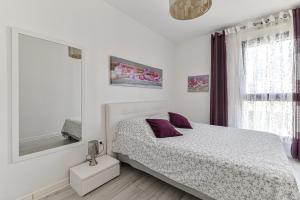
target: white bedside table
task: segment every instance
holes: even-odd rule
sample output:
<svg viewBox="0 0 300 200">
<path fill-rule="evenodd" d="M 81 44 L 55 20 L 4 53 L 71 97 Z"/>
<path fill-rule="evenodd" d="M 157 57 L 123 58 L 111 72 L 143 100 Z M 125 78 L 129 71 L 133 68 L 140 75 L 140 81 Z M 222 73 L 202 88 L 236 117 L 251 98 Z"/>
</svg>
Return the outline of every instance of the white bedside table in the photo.
<svg viewBox="0 0 300 200">
<path fill-rule="evenodd" d="M 89 162 L 86 162 L 80 165 L 71 168 L 70 171 L 70 184 L 75 191 L 81 196 L 82 196 L 104 184 L 114 178 L 120 175 L 120 162 L 117 160 L 107 155 L 103 155 L 105 156 L 98 157 L 97 160 L 98 161 L 98 165 L 94 166 L 89 166 Z"/>
</svg>

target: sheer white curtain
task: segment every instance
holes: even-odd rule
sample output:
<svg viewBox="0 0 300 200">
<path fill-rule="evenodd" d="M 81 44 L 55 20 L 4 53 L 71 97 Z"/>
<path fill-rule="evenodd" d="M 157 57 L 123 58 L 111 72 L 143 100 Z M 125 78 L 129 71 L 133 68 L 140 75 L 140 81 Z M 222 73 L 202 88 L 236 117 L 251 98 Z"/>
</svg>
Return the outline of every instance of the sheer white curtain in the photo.
<svg viewBox="0 0 300 200">
<path fill-rule="evenodd" d="M 269 16 L 268 18 L 253 22 L 249 22 L 247 25 L 235 27 L 226 30 L 227 61 L 228 73 L 229 126 L 268 132 L 274 133 L 284 138 L 292 137 L 294 129 L 293 118 L 293 111 L 294 107 L 293 98 L 293 94 L 296 90 L 293 60 L 293 32 L 292 11 L 280 12 L 277 16 Z"/>
</svg>

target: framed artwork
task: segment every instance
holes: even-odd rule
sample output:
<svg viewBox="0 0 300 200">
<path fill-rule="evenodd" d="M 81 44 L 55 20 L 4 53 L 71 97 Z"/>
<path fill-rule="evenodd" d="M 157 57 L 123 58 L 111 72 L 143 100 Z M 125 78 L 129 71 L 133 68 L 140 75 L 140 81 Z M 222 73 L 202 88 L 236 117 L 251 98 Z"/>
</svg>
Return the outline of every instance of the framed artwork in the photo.
<svg viewBox="0 0 300 200">
<path fill-rule="evenodd" d="M 162 88 L 163 76 L 163 71 L 160 69 L 133 62 L 128 60 L 111 56 L 110 59 L 110 81 L 111 85 L 129 86 L 134 87 L 141 87 L 156 88 L 160 89 Z"/>
<path fill-rule="evenodd" d="M 200 75 L 196 76 L 188 76 L 188 92 L 208 92 L 209 90 L 209 75 Z"/>
</svg>

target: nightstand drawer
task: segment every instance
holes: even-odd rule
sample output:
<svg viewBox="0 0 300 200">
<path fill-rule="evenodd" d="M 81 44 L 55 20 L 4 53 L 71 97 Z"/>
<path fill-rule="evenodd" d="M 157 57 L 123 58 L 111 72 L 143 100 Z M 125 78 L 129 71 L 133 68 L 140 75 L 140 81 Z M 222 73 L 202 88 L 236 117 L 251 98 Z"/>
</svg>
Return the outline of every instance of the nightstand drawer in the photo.
<svg viewBox="0 0 300 200">
<path fill-rule="evenodd" d="M 117 160 L 109 156 L 105 155 L 98 158 L 97 157 L 98 165 L 94 166 L 89 166 L 89 162 L 86 162 L 80 165 L 71 168 L 70 171 L 70 184 L 75 191 L 81 196 L 82 196 L 86 194 L 104 184 L 114 178 L 120 175 L 120 162 Z"/>
<path fill-rule="evenodd" d="M 82 191 L 83 195 L 95 189 L 109 181 L 116 177 L 120 175 L 120 165 L 118 164 L 116 165 L 111 167 L 101 172 L 100 172 L 94 176 L 82 181 Z"/>
</svg>

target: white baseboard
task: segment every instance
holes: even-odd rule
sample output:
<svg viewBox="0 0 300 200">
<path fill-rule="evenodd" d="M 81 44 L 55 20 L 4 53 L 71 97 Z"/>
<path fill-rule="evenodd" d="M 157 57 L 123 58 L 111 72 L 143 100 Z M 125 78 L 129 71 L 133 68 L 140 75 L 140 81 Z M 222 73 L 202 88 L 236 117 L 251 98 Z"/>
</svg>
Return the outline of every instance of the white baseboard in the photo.
<svg viewBox="0 0 300 200">
<path fill-rule="evenodd" d="M 69 178 L 66 178 L 52 185 L 48 186 L 47 186 L 36 191 L 30 194 L 29 194 L 17 199 L 18 200 L 38 200 L 42 198 L 46 197 L 64 188 L 69 186 L 70 185 L 69 180 Z"/>
</svg>

